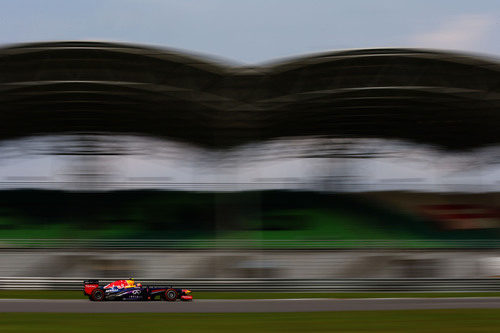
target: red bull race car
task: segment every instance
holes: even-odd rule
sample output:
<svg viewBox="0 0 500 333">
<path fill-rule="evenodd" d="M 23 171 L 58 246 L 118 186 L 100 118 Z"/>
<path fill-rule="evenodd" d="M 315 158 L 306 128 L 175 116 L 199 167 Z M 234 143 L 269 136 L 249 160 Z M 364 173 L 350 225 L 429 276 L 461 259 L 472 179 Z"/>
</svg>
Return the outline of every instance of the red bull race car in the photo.
<svg viewBox="0 0 500 333">
<path fill-rule="evenodd" d="M 84 295 L 88 297 L 91 301 L 152 301 L 156 299 L 167 301 L 175 301 L 179 300 L 184 301 L 191 301 L 193 298 L 190 290 L 184 289 L 174 288 L 171 286 L 143 286 L 139 283 L 135 284 L 134 279 L 131 278 L 127 280 L 118 280 L 101 287 L 98 280 L 84 280 Z"/>
</svg>

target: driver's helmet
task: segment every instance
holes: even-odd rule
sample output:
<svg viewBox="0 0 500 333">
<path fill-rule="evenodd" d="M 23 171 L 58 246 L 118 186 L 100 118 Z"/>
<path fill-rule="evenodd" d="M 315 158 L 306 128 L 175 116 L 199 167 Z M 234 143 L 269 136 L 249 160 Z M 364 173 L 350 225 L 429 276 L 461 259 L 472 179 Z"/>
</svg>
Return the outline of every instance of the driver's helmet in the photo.
<svg viewBox="0 0 500 333">
<path fill-rule="evenodd" d="M 126 280 L 127 287 L 134 287 L 135 285 L 134 279 L 132 278 L 130 278 Z"/>
<path fill-rule="evenodd" d="M 142 284 L 141 283 L 137 283 L 136 286 L 138 287 L 142 287 Z"/>
</svg>

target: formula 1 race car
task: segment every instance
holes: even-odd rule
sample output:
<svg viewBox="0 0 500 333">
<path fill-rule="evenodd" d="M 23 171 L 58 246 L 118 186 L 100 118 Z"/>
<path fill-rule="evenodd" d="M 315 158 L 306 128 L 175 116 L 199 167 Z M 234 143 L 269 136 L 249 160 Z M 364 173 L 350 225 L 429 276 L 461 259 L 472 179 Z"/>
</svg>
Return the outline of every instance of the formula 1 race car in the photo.
<svg viewBox="0 0 500 333">
<path fill-rule="evenodd" d="M 126 280 L 118 280 L 104 286 L 100 286 L 98 280 L 84 280 L 84 295 L 89 297 L 90 301 L 153 301 L 157 297 L 162 300 L 169 301 L 174 301 L 178 300 L 185 301 L 191 301 L 193 298 L 190 290 L 174 288 L 171 286 L 143 286 L 139 283 L 136 284 L 133 279 Z"/>
</svg>

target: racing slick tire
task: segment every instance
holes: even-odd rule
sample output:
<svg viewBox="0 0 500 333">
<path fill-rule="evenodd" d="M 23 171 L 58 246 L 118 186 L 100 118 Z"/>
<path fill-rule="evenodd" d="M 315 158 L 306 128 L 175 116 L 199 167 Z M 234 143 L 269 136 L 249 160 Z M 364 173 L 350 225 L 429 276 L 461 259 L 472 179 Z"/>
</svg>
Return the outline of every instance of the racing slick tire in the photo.
<svg viewBox="0 0 500 333">
<path fill-rule="evenodd" d="M 104 290 L 100 289 L 101 288 L 97 288 L 92 291 L 90 298 L 93 301 L 104 301 L 105 297 L 105 295 Z"/>
<path fill-rule="evenodd" d="M 172 289 L 168 289 L 165 293 L 165 300 L 168 301 L 172 302 L 177 300 L 178 296 L 178 294 L 176 290 L 171 288 Z"/>
</svg>

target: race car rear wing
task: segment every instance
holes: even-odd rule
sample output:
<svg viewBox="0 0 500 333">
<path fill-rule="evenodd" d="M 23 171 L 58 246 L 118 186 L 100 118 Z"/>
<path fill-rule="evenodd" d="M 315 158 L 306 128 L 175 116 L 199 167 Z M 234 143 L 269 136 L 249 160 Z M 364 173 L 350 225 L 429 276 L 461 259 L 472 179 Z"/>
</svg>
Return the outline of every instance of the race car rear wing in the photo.
<svg viewBox="0 0 500 333">
<path fill-rule="evenodd" d="M 84 294 L 87 295 L 91 295 L 92 291 L 97 288 L 99 287 L 99 281 L 97 280 L 85 280 L 83 281 L 84 287 Z"/>
</svg>

